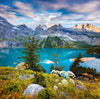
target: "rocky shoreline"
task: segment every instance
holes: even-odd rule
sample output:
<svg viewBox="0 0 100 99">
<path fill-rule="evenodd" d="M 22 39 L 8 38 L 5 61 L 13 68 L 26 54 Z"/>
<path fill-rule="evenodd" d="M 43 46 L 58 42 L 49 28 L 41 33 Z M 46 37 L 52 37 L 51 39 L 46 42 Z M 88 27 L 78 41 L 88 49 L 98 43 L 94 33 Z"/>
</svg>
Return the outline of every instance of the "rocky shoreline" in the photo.
<svg viewBox="0 0 100 99">
<path fill-rule="evenodd" d="M 82 60 L 80 61 L 85 62 L 89 60 L 96 59 L 95 57 L 94 57 L 85 57 L 80 59 Z M 76 59 L 70 59 L 70 61 L 74 61 Z"/>
</svg>

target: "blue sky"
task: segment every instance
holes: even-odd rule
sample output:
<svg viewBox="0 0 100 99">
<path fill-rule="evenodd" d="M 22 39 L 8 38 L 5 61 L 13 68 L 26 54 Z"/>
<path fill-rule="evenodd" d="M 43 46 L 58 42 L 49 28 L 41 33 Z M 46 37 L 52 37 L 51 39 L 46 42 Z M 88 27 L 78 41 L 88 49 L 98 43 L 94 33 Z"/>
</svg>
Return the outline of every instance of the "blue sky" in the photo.
<svg viewBox="0 0 100 99">
<path fill-rule="evenodd" d="M 44 24 L 48 26 L 59 23 L 66 27 L 73 27 L 73 25 L 77 24 L 81 24 L 90 23 L 96 26 L 100 27 L 100 0 L 0 0 L 0 16 L 1 16 L 5 18 L 10 22 L 13 24 L 17 25 L 19 24 L 23 24 L 23 23 L 32 28 L 36 27 L 39 24 Z"/>
</svg>

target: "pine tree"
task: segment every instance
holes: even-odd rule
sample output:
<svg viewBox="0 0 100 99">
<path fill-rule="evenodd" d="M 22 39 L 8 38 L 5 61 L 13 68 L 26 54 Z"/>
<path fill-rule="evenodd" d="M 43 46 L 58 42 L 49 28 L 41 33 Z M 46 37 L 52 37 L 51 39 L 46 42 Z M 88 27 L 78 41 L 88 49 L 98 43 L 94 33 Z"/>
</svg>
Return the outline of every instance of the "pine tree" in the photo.
<svg viewBox="0 0 100 99">
<path fill-rule="evenodd" d="M 45 77 L 44 77 L 42 73 L 40 73 L 36 72 L 35 74 L 34 72 L 34 80 L 32 77 L 32 83 L 38 84 L 43 86 L 46 87 Z"/>
<path fill-rule="evenodd" d="M 81 53 L 79 53 L 79 54 L 76 58 L 75 60 L 70 67 L 70 71 L 71 71 L 77 76 L 79 74 L 79 70 L 78 69 L 80 65 L 79 63 L 81 62 Z"/>
<path fill-rule="evenodd" d="M 80 64 L 78 63 L 82 62 L 81 59 L 81 53 L 79 53 L 79 54 L 75 60 L 70 67 L 70 71 L 72 71 L 76 76 L 77 77 L 81 75 L 83 73 L 87 73 L 93 75 L 95 77 L 97 75 L 96 70 L 97 69 L 93 68 L 87 67 L 89 68 L 80 66 Z"/>
<path fill-rule="evenodd" d="M 55 60 L 56 66 L 54 68 L 53 63 L 50 68 L 49 66 L 50 71 L 55 70 L 57 70 L 62 71 L 65 66 L 58 66 L 57 58 L 59 55 L 55 53 L 51 56 L 55 58 Z"/>
<path fill-rule="evenodd" d="M 34 71 L 41 71 L 40 65 L 36 63 L 39 63 L 39 55 L 35 53 L 39 53 L 39 49 L 37 45 L 34 43 L 36 43 L 34 37 L 29 37 L 28 40 L 27 39 L 24 43 L 24 50 L 21 52 L 26 55 L 24 56 L 22 56 L 19 58 L 23 58 L 26 66 L 26 69 L 30 69 Z"/>
<path fill-rule="evenodd" d="M 53 70 L 55 70 L 53 63 L 50 68 L 49 66 L 50 72 Z"/>
<path fill-rule="evenodd" d="M 59 55 L 55 53 L 56 54 L 54 54 L 51 56 L 55 58 L 56 67 L 55 70 L 58 70 L 58 65 L 57 58 Z"/>
</svg>

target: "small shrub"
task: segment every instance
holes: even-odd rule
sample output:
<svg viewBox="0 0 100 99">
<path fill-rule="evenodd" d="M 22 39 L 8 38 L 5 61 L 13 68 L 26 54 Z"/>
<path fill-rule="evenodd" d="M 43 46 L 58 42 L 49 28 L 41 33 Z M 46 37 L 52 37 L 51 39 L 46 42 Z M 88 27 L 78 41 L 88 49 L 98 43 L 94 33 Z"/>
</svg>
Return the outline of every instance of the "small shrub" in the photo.
<svg viewBox="0 0 100 99">
<path fill-rule="evenodd" d="M 45 77 L 41 74 L 43 73 L 37 73 L 37 71 L 34 75 L 34 80 L 32 77 L 32 83 L 38 84 L 43 86 L 46 87 Z"/>
<path fill-rule="evenodd" d="M 42 89 L 39 93 L 39 99 L 54 99 L 55 98 L 55 94 L 54 94 L 53 90 L 46 88 L 44 89 Z"/>
<path fill-rule="evenodd" d="M 2 80 L 8 80 L 9 78 L 5 76 L 1 75 L 0 78 Z"/>
<path fill-rule="evenodd" d="M 14 92 L 19 91 L 19 85 L 16 83 L 12 82 L 9 86 L 9 90 L 10 92 Z"/>
</svg>

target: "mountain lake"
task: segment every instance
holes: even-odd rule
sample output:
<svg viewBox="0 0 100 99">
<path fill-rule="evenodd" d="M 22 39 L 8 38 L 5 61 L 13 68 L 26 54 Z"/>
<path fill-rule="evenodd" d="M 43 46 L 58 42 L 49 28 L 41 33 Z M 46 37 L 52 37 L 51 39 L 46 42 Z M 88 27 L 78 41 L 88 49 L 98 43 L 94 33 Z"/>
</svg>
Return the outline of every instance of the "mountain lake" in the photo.
<svg viewBox="0 0 100 99">
<path fill-rule="evenodd" d="M 69 49 L 53 48 L 41 48 L 40 51 L 39 56 L 40 54 L 40 64 L 46 69 L 46 73 L 47 73 L 51 72 L 49 71 L 49 67 L 53 64 L 55 67 L 55 62 L 53 61 L 55 61 L 54 57 L 51 56 L 55 53 L 56 53 L 60 56 L 57 57 L 58 65 L 59 66 L 65 66 L 63 70 L 66 71 L 68 71 L 70 67 L 70 66 L 73 62 L 70 61 L 71 58 L 76 58 L 79 53 L 81 53 L 82 57 L 96 57 L 96 59 L 90 60 L 83 63 L 80 63 L 81 66 L 91 67 L 92 68 L 96 68 L 98 73 L 99 71 L 100 73 L 100 55 L 96 55 L 90 54 L 85 53 L 86 49 Z M 3 67 L 13 67 L 15 68 L 19 63 L 20 62 L 24 61 L 21 59 L 16 58 L 19 57 L 23 55 L 21 52 L 22 50 L 23 52 L 23 48 L 8 48 L 6 49 L 0 49 L 0 66 Z"/>
</svg>

